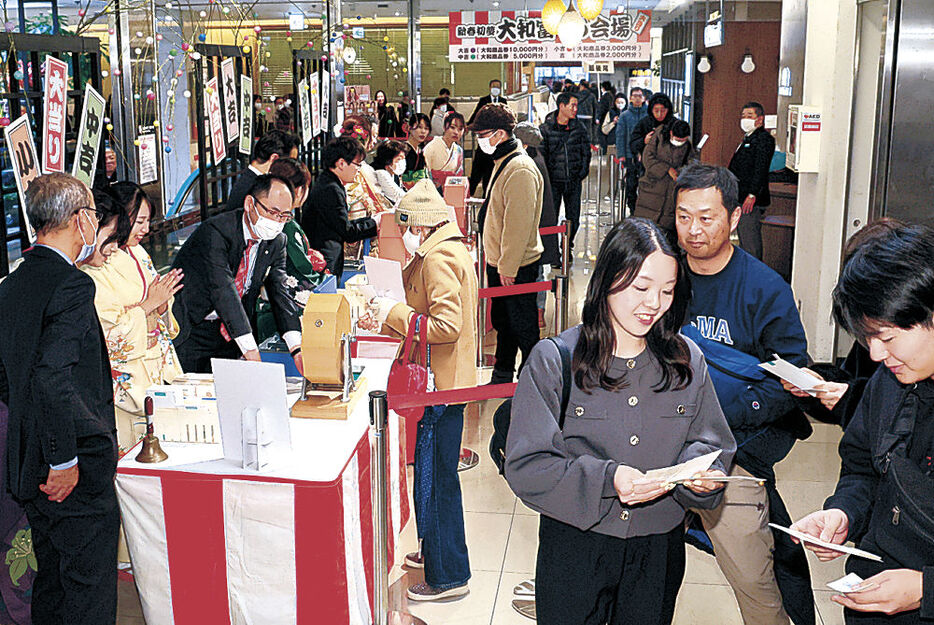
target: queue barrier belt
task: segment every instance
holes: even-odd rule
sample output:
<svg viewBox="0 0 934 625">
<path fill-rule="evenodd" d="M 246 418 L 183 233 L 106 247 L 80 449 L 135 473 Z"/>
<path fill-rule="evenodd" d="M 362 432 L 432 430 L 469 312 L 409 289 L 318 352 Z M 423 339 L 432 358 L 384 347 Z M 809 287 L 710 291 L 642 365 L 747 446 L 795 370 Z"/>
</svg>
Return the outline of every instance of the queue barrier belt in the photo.
<svg viewBox="0 0 934 625">
<path fill-rule="evenodd" d="M 557 225 L 553 226 L 543 227 L 539 229 L 539 234 L 541 235 L 562 234 L 566 233 L 567 228 L 566 225 Z"/>
<path fill-rule="evenodd" d="M 388 395 L 389 409 L 398 409 L 413 408 L 429 406 L 458 404 L 496 399 L 505 399 L 513 396 L 517 387 L 517 383 L 507 383 L 503 384 L 489 384 L 475 387 L 400 395 Z"/>
<path fill-rule="evenodd" d="M 531 283 L 519 284 L 509 286 L 491 287 L 480 289 L 478 290 L 479 299 L 484 299 L 507 296 L 520 295 L 547 291 L 549 292 L 553 290 L 553 281 L 543 281 Z"/>
</svg>

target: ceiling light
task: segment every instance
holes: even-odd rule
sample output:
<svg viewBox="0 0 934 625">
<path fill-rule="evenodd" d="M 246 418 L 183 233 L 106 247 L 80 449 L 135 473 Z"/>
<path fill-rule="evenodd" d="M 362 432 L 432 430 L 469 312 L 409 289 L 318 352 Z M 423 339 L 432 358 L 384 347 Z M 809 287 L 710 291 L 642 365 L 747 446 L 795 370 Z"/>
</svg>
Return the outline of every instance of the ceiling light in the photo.
<svg viewBox="0 0 934 625">
<path fill-rule="evenodd" d="M 558 29 L 558 38 L 563 45 L 568 48 L 573 48 L 580 44 L 583 38 L 586 28 L 585 22 L 579 13 L 573 9 L 569 9 L 562 17 Z"/>
<path fill-rule="evenodd" d="M 740 68 L 744 73 L 751 73 L 755 70 L 756 66 L 754 62 L 751 54 L 747 52 L 744 56 L 743 61 Z"/>
<path fill-rule="evenodd" d="M 602 12 L 604 3 L 603 0 L 577 0 L 577 7 L 580 14 L 585 20 L 590 21 L 596 18 Z"/>
<path fill-rule="evenodd" d="M 712 67 L 710 61 L 710 59 L 708 55 L 701 56 L 697 66 L 697 70 L 701 73 L 706 73 L 710 71 Z"/>
<path fill-rule="evenodd" d="M 568 9 L 562 0 L 548 0 L 542 10 L 542 20 L 543 26 L 547 32 L 553 35 L 557 35 L 560 22 L 562 17 Z"/>
</svg>

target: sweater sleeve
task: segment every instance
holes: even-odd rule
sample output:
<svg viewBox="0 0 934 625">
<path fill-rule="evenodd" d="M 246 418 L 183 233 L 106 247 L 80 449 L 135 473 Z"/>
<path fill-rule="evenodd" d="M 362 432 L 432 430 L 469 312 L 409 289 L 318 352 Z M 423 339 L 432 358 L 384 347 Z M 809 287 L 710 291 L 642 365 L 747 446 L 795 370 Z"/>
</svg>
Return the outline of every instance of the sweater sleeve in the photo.
<svg viewBox="0 0 934 625">
<path fill-rule="evenodd" d="M 717 450 L 722 451 L 711 468 L 728 474 L 736 449 L 736 443 L 722 411 L 712 382 L 702 355 L 694 359 L 695 377 L 699 382 L 700 389 L 697 396 L 697 407 L 681 453 L 677 463 L 681 463 Z M 719 505 L 722 495 L 723 489 L 702 495 L 680 485 L 673 492 L 674 499 L 686 508 L 711 509 Z"/>
<path fill-rule="evenodd" d="M 530 209 L 532 202 L 542 194 L 538 187 L 542 183 L 537 172 L 525 167 L 518 167 L 502 174 L 502 182 L 497 181 L 497 186 L 505 190 L 503 194 L 504 199 L 503 224 L 500 247 L 500 257 L 496 267 L 501 276 L 516 277 L 528 247 L 532 232 L 537 230 L 540 211 Z"/>
<path fill-rule="evenodd" d="M 755 317 L 754 327 L 758 329 L 759 358 L 769 358 L 774 354 L 799 367 L 807 366 L 807 342 L 804 329 L 790 287 L 783 282 L 777 285 L 779 278 L 775 277 L 776 286 L 771 297 L 766 300 L 752 303 Z M 754 393 L 763 409 L 747 412 L 747 418 L 754 418 L 744 425 L 753 428 L 779 420 L 788 413 L 796 408 L 795 398 L 784 390 L 779 380 L 771 375 L 754 385 Z"/>
<path fill-rule="evenodd" d="M 512 404 L 511 420 L 506 447 L 505 477 L 516 495 L 533 509 L 583 530 L 593 527 L 609 513 L 617 496 L 612 484 L 617 463 L 587 455 L 574 457 L 570 455 L 557 422 L 563 384 L 560 357 L 557 348 L 552 341 L 541 341 L 532 351 L 528 362 L 523 368 Z"/>
</svg>

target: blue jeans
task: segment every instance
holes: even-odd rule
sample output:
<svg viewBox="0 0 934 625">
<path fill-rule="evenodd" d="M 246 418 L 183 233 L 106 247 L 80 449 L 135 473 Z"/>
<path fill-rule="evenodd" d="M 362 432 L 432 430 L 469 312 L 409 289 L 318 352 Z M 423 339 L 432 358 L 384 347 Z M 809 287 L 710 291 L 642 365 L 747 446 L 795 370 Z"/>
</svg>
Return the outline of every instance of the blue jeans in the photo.
<svg viewBox="0 0 934 625">
<path fill-rule="evenodd" d="M 416 519 L 424 560 L 425 580 L 431 587 L 444 590 L 465 584 L 470 577 L 470 572 L 465 535 L 461 491 L 457 469 L 461 446 L 464 405 L 447 405 L 443 410 L 427 408 L 418 426 L 415 456 L 414 495 Z"/>
</svg>

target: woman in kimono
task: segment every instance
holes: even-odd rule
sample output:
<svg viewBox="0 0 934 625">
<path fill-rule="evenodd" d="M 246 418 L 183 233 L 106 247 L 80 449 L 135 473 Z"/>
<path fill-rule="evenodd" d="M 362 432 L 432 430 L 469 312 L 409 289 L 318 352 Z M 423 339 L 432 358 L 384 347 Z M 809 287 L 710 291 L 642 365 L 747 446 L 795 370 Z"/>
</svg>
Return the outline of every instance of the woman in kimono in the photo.
<svg viewBox="0 0 934 625">
<path fill-rule="evenodd" d="M 158 274 L 148 254 L 139 244 L 148 233 L 152 207 L 143 189 L 133 182 L 118 182 L 108 187 L 99 201 L 109 201 L 126 212 L 132 226 L 127 238 L 101 267 L 85 266 L 81 268 L 93 279 L 96 287 L 95 304 L 105 336 L 114 384 L 114 394 L 119 452 L 125 454 L 141 437 L 145 431 L 144 404 L 147 387 L 170 383 L 182 373 L 172 342 L 179 329 L 172 313 L 173 296 L 182 288 L 182 273 L 174 269 L 162 277 Z"/>
</svg>

